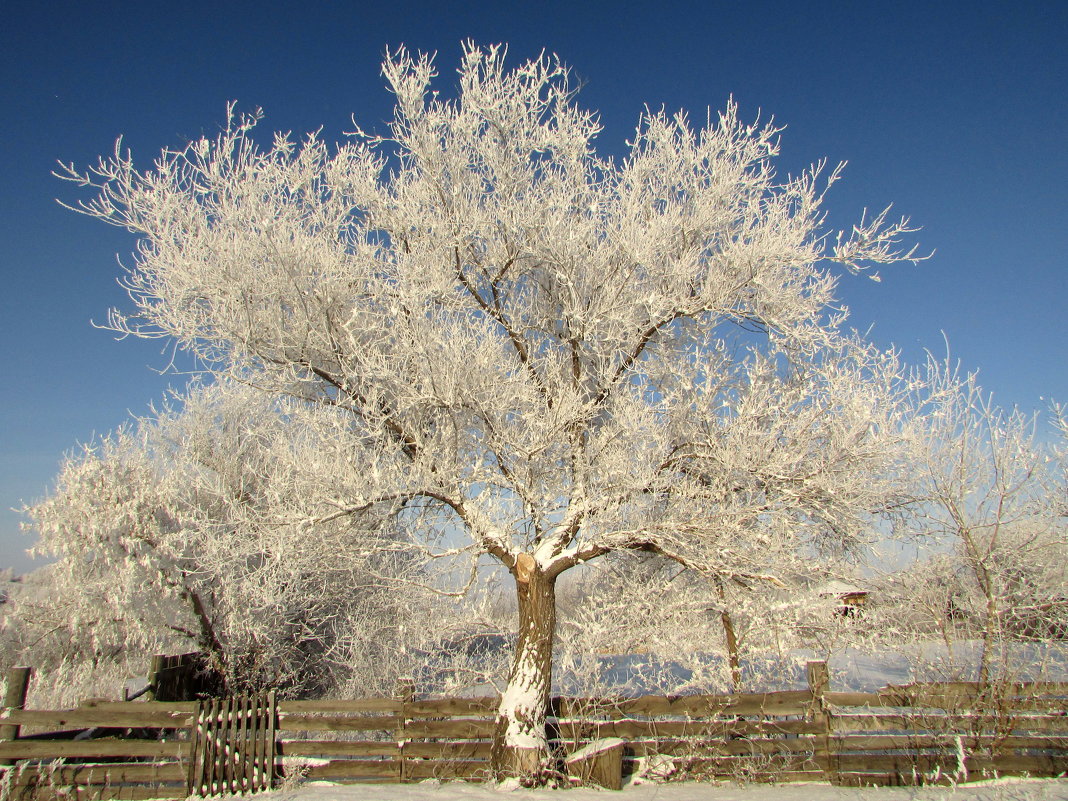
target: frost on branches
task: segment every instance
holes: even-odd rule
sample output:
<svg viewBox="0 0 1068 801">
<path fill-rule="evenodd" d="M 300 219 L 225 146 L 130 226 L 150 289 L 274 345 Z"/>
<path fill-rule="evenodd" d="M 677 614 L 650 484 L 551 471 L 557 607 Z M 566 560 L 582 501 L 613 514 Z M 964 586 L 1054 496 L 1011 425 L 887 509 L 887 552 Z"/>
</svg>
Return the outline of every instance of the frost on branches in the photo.
<svg viewBox="0 0 1068 801">
<path fill-rule="evenodd" d="M 316 439 L 327 432 L 320 417 L 314 430 L 306 425 L 306 409 L 224 380 L 211 387 L 192 387 L 179 410 L 169 408 L 133 427 L 123 429 L 66 460 L 51 497 L 27 510 L 40 537 L 35 551 L 60 559 L 49 568 L 49 585 L 37 598 L 15 605 L 22 628 L 67 634 L 71 645 L 91 637 L 80 649 L 96 658 L 118 656 L 124 649 L 157 654 L 161 648 L 202 651 L 233 692 L 269 685 L 290 696 L 328 691 L 346 680 L 345 663 L 357 656 L 382 663 L 392 660 L 405 601 L 394 593 L 395 584 L 417 565 L 389 530 L 368 518 L 315 521 L 304 501 L 320 492 L 314 482 L 323 480 L 300 467 L 311 459 L 326 465 L 334 442 Z M 39 644 L 31 650 L 35 667 L 50 668 L 51 655 Z"/>
<path fill-rule="evenodd" d="M 926 430 L 916 443 L 913 514 L 909 526 L 919 547 L 916 563 L 890 578 L 884 592 L 883 637 L 913 642 L 924 637 L 939 645 L 938 678 L 996 683 L 1064 677 L 1068 631 L 1068 468 L 1064 419 L 1053 409 L 1059 436 L 1042 437 L 1036 417 L 997 408 L 972 376 L 961 379 L 944 368 L 932 372 L 941 401 L 929 417 Z"/>
<path fill-rule="evenodd" d="M 532 774 L 545 750 L 545 703 L 549 690 L 558 576 L 613 551 L 657 553 L 711 580 L 774 583 L 782 566 L 797 567 L 824 551 L 854 549 L 897 492 L 894 472 L 910 390 L 894 357 L 840 333 L 830 261 L 856 272 L 868 264 L 913 259 L 896 241 L 908 228 L 881 215 L 836 238 L 822 227 L 822 194 L 839 173 L 776 177 L 777 128 L 740 122 L 732 104 L 708 128 L 694 129 L 684 114 L 645 113 L 622 161 L 597 155 L 597 115 L 578 107 L 566 68 L 547 58 L 505 70 L 503 49 L 468 46 L 463 54 L 456 100 L 432 92 L 433 61 L 401 50 L 387 57 L 382 70 L 397 100 L 394 119 L 383 137 L 359 132 L 342 146 L 278 135 L 266 149 L 254 141 L 256 117 L 233 117 L 222 135 L 163 152 L 151 170 L 140 172 L 120 149 L 85 174 L 69 167 L 66 177 L 99 190 L 80 210 L 139 235 L 135 262 L 125 278 L 135 309 L 110 319 L 118 332 L 171 338 L 220 376 L 230 376 L 305 411 L 319 443 L 335 437 L 338 447 L 300 466 L 311 480 L 293 525 L 347 520 L 392 527 L 453 573 L 467 560 L 467 579 L 435 585 L 439 591 L 462 590 L 479 556 L 492 558 L 514 578 L 520 622 L 510 681 L 499 710 L 496 761 L 501 773 Z"/>
</svg>

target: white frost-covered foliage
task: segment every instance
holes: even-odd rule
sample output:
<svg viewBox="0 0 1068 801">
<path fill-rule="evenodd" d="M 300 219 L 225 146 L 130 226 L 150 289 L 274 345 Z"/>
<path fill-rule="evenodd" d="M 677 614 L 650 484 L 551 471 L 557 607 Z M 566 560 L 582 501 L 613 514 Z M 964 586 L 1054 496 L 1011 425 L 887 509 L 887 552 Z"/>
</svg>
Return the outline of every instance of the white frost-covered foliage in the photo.
<svg viewBox="0 0 1068 801">
<path fill-rule="evenodd" d="M 56 709 L 75 704 L 88 697 L 120 698 L 124 684 L 129 676 L 144 674 L 146 661 L 143 653 L 129 650 L 127 640 L 107 619 L 98 626 L 73 626 L 69 620 L 70 604 L 56 596 L 55 565 L 48 565 L 4 584 L 5 600 L 0 606 L 0 682 L 12 667 L 29 665 L 34 668 L 27 703 L 32 708 Z"/>
<path fill-rule="evenodd" d="M 71 652 L 116 655 L 127 648 L 150 654 L 162 649 L 203 650 L 234 688 L 269 683 L 292 693 L 323 692 L 346 680 L 354 647 L 386 664 L 403 622 L 403 605 L 392 589 L 415 565 L 391 532 L 369 517 L 316 520 L 308 504 L 323 476 L 303 469 L 310 459 L 327 459 L 334 444 L 320 441 L 325 429 L 309 427 L 305 409 L 287 406 L 236 383 L 192 389 L 181 405 L 109 436 L 66 460 L 52 496 L 27 510 L 40 537 L 36 552 L 58 558 L 43 598 L 18 605 L 14 615 L 38 628 L 51 617 L 55 630 L 92 642 Z M 362 677 L 368 685 L 389 683 L 388 669 Z M 367 687 L 386 692 L 390 686 Z"/>
<path fill-rule="evenodd" d="M 1068 522 L 1065 512 L 1065 438 L 1041 438 L 1036 418 L 996 407 L 972 376 L 960 381 L 944 367 L 934 373 L 943 391 L 923 436 L 917 439 L 912 511 L 907 526 L 917 555 L 913 562 L 877 583 L 879 603 L 872 607 L 869 624 L 884 642 L 930 640 L 939 645 L 938 665 L 923 666 L 928 672 L 937 667 L 942 677 L 994 681 L 1041 674 L 1044 664 L 1062 663 L 1068 653 Z"/>
<path fill-rule="evenodd" d="M 354 433 L 303 466 L 317 475 L 292 523 L 334 537 L 327 524 L 379 514 L 452 569 L 467 559 L 471 571 L 435 588 L 455 591 L 485 575 L 474 563 L 485 554 L 515 577 L 522 623 L 501 723 L 514 745 L 544 743 L 542 699 L 548 691 L 557 577 L 566 570 L 614 551 L 654 552 L 717 581 L 778 582 L 778 572 L 825 552 L 859 549 L 868 536 L 871 519 L 896 499 L 902 428 L 914 394 L 894 356 L 840 333 L 830 261 L 852 269 L 913 258 L 896 243 L 909 228 L 880 214 L 838 237 L 823 227 L 822 193 L 839 175 L 815 169 L 792 179 L 775 176 L 778 129 L 740 121 L 732 104 L 707 128 L 695 129 L 684 114 L 645 113 L 621 161 L 596 153 L 597 116 L 577 106 L 566 68 L 546 58 L 505 70 L 503 48 L 464 48 L 456 100 L 432 92 L 433 61 L 400 49 L 382 67 L 397 101 L 394 119 L 383 137 L 360 133 L 336 148 L 313 134 L 298 142 L 281 135 L 266 149 L 254 143 L 256 118 L 233 117 L 223 134 L 162 153 L 152 170 L 141 172 L 121 150 L 84 174 L 70 167 L 67 177 L 100 190 L 81 210 L 139 235 L 136 260 L 125 277 L 135 309 L 111 318 L 118 331 L 172 338 L 218 373 L 244 375 L 269 396 L 315 410 L 314 441 L 326 444 L 332 425 Z"/>
<path fill-rule="evenodd" d="M 587 569 L 595 573 L 565 585 L 561 599 L 561 620 L 557 645 L 557 684 L 561 690 L 586 695 L 715 693 L 789 688 L 804 676 L 804 663 L 815 658 L 826 659 L 844 647 L 867 641 L 865 611 L 845 607 L 837 593 L 826 590 L 833 580 L 832 567 L 861 585 L 865 580 L 850 573 L 850 563 L 826 559 L 798 574 L 783 573 L 782 586 L 763 582 L 720 581 L 680 567 L 676 562 L 652 555 L 615 554 Z"/>
</svg>

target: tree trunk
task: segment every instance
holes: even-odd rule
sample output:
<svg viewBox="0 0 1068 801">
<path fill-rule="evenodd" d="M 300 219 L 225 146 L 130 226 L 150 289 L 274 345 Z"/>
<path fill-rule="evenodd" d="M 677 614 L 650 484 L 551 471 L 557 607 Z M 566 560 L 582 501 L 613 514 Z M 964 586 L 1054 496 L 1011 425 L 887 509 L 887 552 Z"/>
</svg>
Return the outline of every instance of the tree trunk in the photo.
<svg viewBox="0 0 1068 801">
<path fill-rule="evenodd" d="M 741 675 L 740 658 L 738 642 L 732 619 L 727 604 L 728 603 L 723 580 L 717 576 L 715 580 L 722 605 L 721 620 L 724 632 L 729 665 L 731 673 L 731 692 L 741 692 Z"/>
<path fill-rule="evenodd" d="M 539 769 L 549 752 L 545 726 L 551 686 L 552 652 L 556 621 L 555 576 L 546 576 L 529 553 L 518 556 L 513 573 L 516 584 L 519 618 L 519 631 L 507 688 L 502 697 L 496 720 L 492 756 L 494 772 L 498 780 L 515 777 L 528 784 L 537 782 Z"/>
</svg>

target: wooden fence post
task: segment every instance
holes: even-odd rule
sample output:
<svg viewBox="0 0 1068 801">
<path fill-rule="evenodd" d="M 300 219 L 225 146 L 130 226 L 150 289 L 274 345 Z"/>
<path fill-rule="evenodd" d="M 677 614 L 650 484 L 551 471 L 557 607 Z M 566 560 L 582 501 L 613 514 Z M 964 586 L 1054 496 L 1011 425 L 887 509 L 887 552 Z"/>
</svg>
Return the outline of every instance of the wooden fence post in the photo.
<svg viewBox="0 0 1068 801">
<path fill-rule="evenodd" d="M 149 696 L 149 700 L 154 701 L 158 701 L 158 684 L 165 665 L 166 657 L 160 653 L 152 657 L 148 678 Z"/>
<path fill-rule="evenodd" d="M 278 755 L 277 735 L 278 715 L 277 689 L 272 688 L 267 692 L 266 697 L 267 714 L 266 719 L 266 731 L 262 741 L 266 751 L 261 772 L 263 776 L 263 789 L 270 790 L 275 786 L 276 764 L 276 759 Z"/>
<path fill-rule="evenodd" d="M 810 715 L 815 733 L 814 759 L 820 766 L 829 782 L 837 785 L 840 780 L 837 764 L 831 752 L 831 744 L 832 722 L 825 698 L 829 685 L 829 673 L 827 663 L 823 661 L 807 662 L 807 677 L 812 699 Z"/>
<path fill-rule="evenodd" d="M 399 780 L 402 784 L 407 778 L 405 751 L 407 740 L 406 734 L 408 719 L 408 704 L 413 702 L 415 694 L 415 683 L 412 677 L 403 677 L 397 680 L 394 696 L 401 703 L 395 733 L 395 737 L 398 747 L 398 770 Z"/>
<path fill-rule="evenodd" d="M 3 702 L 3 709 L 20 710 L 24 709 L 32 672 L 32 667 L 16 667 L 9 669 L 6 679 L 6 690 Z M 18 738 L 20 730 L 20 724 L 2 724 L 0 728 L 0 741 L 13 740 Z M 0 765 L 14 765 L 16 760 L 0 760 Z"/>
</svg>

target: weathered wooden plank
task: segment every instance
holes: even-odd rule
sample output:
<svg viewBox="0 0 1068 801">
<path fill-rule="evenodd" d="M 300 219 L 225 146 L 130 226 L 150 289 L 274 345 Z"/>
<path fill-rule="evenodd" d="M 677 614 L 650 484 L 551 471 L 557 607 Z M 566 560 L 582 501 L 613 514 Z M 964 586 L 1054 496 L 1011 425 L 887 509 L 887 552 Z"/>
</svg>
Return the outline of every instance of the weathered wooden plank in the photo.
<svg viewBox="0 0 1068 801">
<path fill-rule="evenodd" d="M 887 700 L 888 696 L 877 693 L 845 692 L 835 692 L 829 691 L 824 693 L 824 699 L 829 705 L 840 707 L 872 707 L 876 708 L 888 706 Z"/>
<path fill-rule="evenodd" d="M 225 756 L 223 763 L 224 768 L 223 785 L 232 793 L 239 792 L 243 789 L 241 785 L 242 762 L 245 755 L 243 751 L 243 736 L 240 723 L 246 697 L 241 695 L 224 698 L 224 719 L 223 724 Z"/>
<path fill-rule="evenodd" d="M 102 738 L 94 740 L 20 740 L 0 742 L 0 757 L 23 759 L 28 758 L 42 758 L 46 759 L 65 758 L 131 757 L 151 757 L 176 759 L 184 756 L 188 749 L 188 743 L 180 741 L 149 741 Z"/>
<path fill-rule="evenodd" d="M 204 729 L 205 709 L 204 704 L 199 704 L 195 719 L 189 731 L 190 745 L 186 758 L 187 768 L 187 792 L 191 795 L 197 793 L 200 786 L 203 772 L 204 746 Z"/>
<path fill-rule="evenodd" d="M 384 757 L 397 755 L 399 746 L 397 742 L 351 741 L 301 740 L 282 740 L 277 743 L 279 756 L 343 756 L 358 757 L 377 756 Z"/>
<path fill-rule="evenodd" d="M 1062 737 L 1034 737 L 989 735 L 924 734 L 920 735 L 853 735 L 837 736 L 833 738 L 837 749 L 842 752 L 855 751 L 917 750 L 922 749 L 956 749 L 959 740 L 969 749 L 997 746 L 1002 749 L 1026 748 L 1031 749 L 1062 750 L 1068 757 L 1068 740 Z"/>
<path fill-rule="evenodd" d="M 494 721 L 486 719 L 465 719 L 438 721 L 418 719 L 408 722 L 404 733 L 409 740 L 428 738 L 452 738 L 461 739 L 465 738 L 480 739 L 491 738 L 493 735 Z"/>
<path fill-rule="evenodd" d="M 321 715 L 286 713 L 279 713 L 277 728 L 283 731 L 394 731 L 400 718 L 396 716 L 386 715 L 373 717 L 334 715 Z"/>
<path fill-rule="evenodd" d="M 278 703 L 276 690 L 272 689 L 267 693 L 266 704 L 265 728 L 260 738 L 262 746 L 258 752 L 260 781 L 256 789 L 269 789 L 274 785 L 278 723 Z"/>
<path fill-rule="evenodd" d="M 559 723 L 560 736 L 564 739 L 598 739 L 604 737 L 621 737 L 625 739 L 668 737 L 683 737 L 726 738 L 767 732 L 816 734 L 816 729 L 811 721 L 800 720 L 767 722 L 741 721 L 710 721 L 692 720 L 686 721 L 628 720 L 582 722 L 568 721 Z"/>
<path fill-rule="evenodd" d="M 1062 713 L 1068 707 L 1064 699 L 1052 698 L 992 698 L 961 695 L 955 696 L 918 694 L 913 696 L 882 696 L 882 708 L 905 708 L 917 710 L 915 714 L 966 713 L 981 713 L 1005 715 L 1013 715 L 1022 713 L 1043 712 Z"/>
<path fill-rule="evenodd" d="M 720 731 L 720 736 L 729 737 L 747 737 L 785 735 L 810 735 L 817 732 L 811 721 L 800 718 L 790 719 L 768 720 L 763 721 L 737 720 L 727 722 Z M 716 730 L 710 726 L 710 733 L 716 735 Z"/>
<path fill-rule="evenodd" d="M 198 734 L 201 738 L 201 744 L 203 751 L 203 756 L 199 778 L 193 789 L 196 794 L 204 797 L 215 793 L 216 769 L 216 758 L 218 747 L 215 731 L 218 708 L 217 699 L 209 699 L 204 702 L 204 711 L 198 726 Z"/>
<path fill-rule="evenodd" d="M 627 742 L 627 749 L 637 757 L 661 754 L 672 756 L 686 756 L 745 755 L 787 753 L 811 753 L 816 745 L 812 735 L 795 738 L 783 739 L 692 740 L 670 739 L 648 740 L 632 740 Z M 564 742 L 565 749 L 569 750 L 578 747 L 580 743 Z"/>
<path fill-rule="evenodd" d="M 786 735 L 810 735 L 817 732 L 811 722 L 803 719 L 765 721 L 739 720 L 711 721 L 598 721 L 590 723 L 568 722 L 560 725 L 561 739 L 596 739 L 602 736 L 619 736 L 628 738 L 657 739 L 680 737 L 694 737 L 702 739 L 721 739 L 763 737 L 772 737 Z"/>
<path fill-rule="evenodd" d="M 983 692 L 1007 695 L 1059 695 L 1068 697 L 1068 682 L 1004 682 L 986 683 L 963 681 L 947 681 L 943 682 L 923 682 L 900 685 L 887 685 L 879 692 L 919 691 L 942 692 L 954 692 L 963 691 L 975 693 Z"/>
<path fill-rule="evenodd" d="M 844 754 L 837 757 L 842 771 L 855 772 L 895 772 L 903 776 L 910 775 L 915 772 L 932 773 L 937 768 L 940 773 L 957 774 L 960 767 L 959 757 L 954 754 L 900 754 L 896 755 L 878 754 Z M 1062 773 L 1068 770 L 1068 765 L 1063 758 L 1037 755 L 1000 755 L 992 757 L 980 755 L 968 755 L 963 763 L 969 775 L 995 771 L 1002 773 L 1027 773 L 1047 775 Z"/>
<path fill-rule="evenodd" d="M 136 783 L 147 784 L 159 784 L 185 781 L 185 767 L 178 762 L 168 763 L 132 763 L 66 764 L 55 766 L 47 764 L 23 766 L 12 779 L 13 786 L 22 787 L 42 783 L 64 785 L 90 785 Z"/>
<path fill-rule="evenodd" d="M 1027 731 L 1058 731 L 1068 733 L 1068 716 L 1056 715 L 1014 715 L 1007 719 L 999 716 L 978 714 L 969 715 L 875 714 L 842 715 L 836 714 L 831 717 L 832 730 L 836 733 L 872 731 L 931 733 L 971 733 L 985 731 L 1018 732 Z"/>
<path fill-rule="evenodd" d="M 0 721 L 57 731 L 88 728 L 97 726 L 121 728 L 158 728 L 171 729 L 186 728 L 192 723 L 193 715 L 182 713 L 156 712 L 132 710 L 128 711 L 117 711 L 89 709 L 79 710 L 0 710 Z"/>
<path fill-rule="evenodd" d="M 224 786 L 224 775 L 227 744 L 224 731 L 220 731 L 223 717 L 225 698 L 215 698 L 213 702 L 212 722 L 213 721 L 211 742 L 213 747 L 212 757 L 210 761 L 209 785 L 212 795 L 222 793 Z"/>
<path fill-rule="evenodd" d="M 143 709 L 153 712 L 182 713 L 190 715 L 196 714 L 199 702 L 195 701 L 184 702 L 126 701 L 110 701 L 98 699 L 90 699 L 79 704 L 78 710 L 82 711 L 90 709 L 101 711 L 123 711 L 133 709 Z"/>
<path fill-rule="evenodd" d="M 268 699 L 263 692 L 247 698 L 247 718 L 245 719 L 243 735 L 244 739 L 245 757 L 242 761 L 242 788 L 247 791 L 257 791 L 261 785 L 261 774 L 265 766 L 264 752 L 266 748 L 266 722 L 264 718 L 268 713 Z"/>
<path fill-rule="evenodd" d="M 305 777 L 310 780 L 321 779 L 368 779 L 372 778 L 399 779 L 400 775 L 397 763 L 392 760 L 387 761 L 369 760 L 333 760 L 325 764 L 315 765 L 309 767 Z"/>
<path fill-rule="evenodd" d="M 125 786 L 65 786 L 61 785 L 53 787 L 47 785 L 34 788 L 30 797 L 35 801 L 144 801 L 148 799 L 185 799 L 187 795 L 184 785 L 177 787 L 161 787 L 129 785 Z"/>
<path fill-rule="evenodd" d="M 401 714 L 402 701 L 391 698 L 363 698 L 365 699 L 309 700 L 295 701 L 289 700 L 277 702 L 279 714 L 303 714 L 321 712 L 339 714 L 351 714 L 384 713 L 395 715 Z"/>
<path fill-rule="evenodd" d="M 935 684 L 889 686 L 875 693 L 829 692 L 825 694 L 826 702 L 839 707 L 865 706 L 874 708 L 883 707 L 924 707 L 955 710 L 974 707 L 1009 710 L 1031 710 L 1064 711 L 1068 706 L 1068 698 L 1025 689 L 1019 692 L 1008 691 L 999 686 L 985 687 L 972 683 L 941 683 Z"/>
<path fill-rule="evenodd" d="M 559 717 L 594 717 L 623 718 L 638 715 L 646 715 L 705 718 L 714 716 L 755 715 L 786 715 L 803 714 L 811 700 L 810 690 L 723 695 L 663 696 L 646 696 L 630 699 L 558 698 L 554 702 Z"/>
<path fill-rule="evenodd" d="M 247 792 L 251 790 L 251 776 L 255 763 L 254 747 L 257 741 L 251 736 L 252 718 L 259 706 L 253 697 L 247 695 L 238 697 L 236 704 L 234 726 L 234 746 L 236 753 L 234 768 L 233 780 L 238 792 Z"/>
<path fill-rule="evenodd" d="M 1068 704 L 1068 697 L 1063 693 L 1047 693 L 1022 685 L 1015 688 L 1002 685 L 980 685 L 972 683 L 947 683 L 888 686 L 878 692 L 883 706 L 912 706 L 938 708 L 950 710 L 975 707 L 990 709 L 1010 709 L 1014 710 L 1035 709 L 1063 710 Z"/>
<path fill-rule="evenodd" d="M 405 704 L 403 712 L 407 717 L 465 715 L 481 715 L 490 716 L 495 715 L 499 705 L 499 700 L 496 696 L 465 699 L 432 699 L 416 701 Z"/>
<path fill-rule="evenodd" d="M 446 741 L 444 742 L 410 742 L 405 744 L 404 751 L 406 757 L 440 759 L 444 760 L 455 759 L 463 760 L 482 759 L 490 759 L 491 743 L 487 741 Z"/>
</svg>

